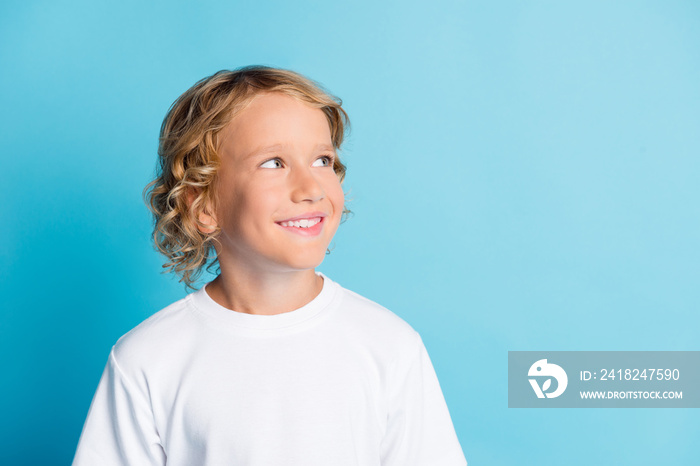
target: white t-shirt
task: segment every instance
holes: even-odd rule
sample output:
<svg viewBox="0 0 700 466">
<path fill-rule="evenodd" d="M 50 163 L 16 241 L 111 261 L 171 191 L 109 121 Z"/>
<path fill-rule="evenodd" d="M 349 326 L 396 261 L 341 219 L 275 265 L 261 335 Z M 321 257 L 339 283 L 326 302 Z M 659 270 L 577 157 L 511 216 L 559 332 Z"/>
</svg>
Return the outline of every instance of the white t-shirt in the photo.
<svg viewBox="0 0 700 466">
<path fill-rule="evenodd" d="M 81 435 L 73 466 L 150 465 L 195 466 L 225 465 L 238 466 L 465 466 L 466 462 L 433 367 L 419 334 L 396 314 L 344 288 L 324 276 L 323 289 L 315 299 L 297 310 L 275 315 L 254 315 L 228 310 L 211 299 L 204 287 L 151 316 L 117 341 L 110 354 Z"/>
</svg>

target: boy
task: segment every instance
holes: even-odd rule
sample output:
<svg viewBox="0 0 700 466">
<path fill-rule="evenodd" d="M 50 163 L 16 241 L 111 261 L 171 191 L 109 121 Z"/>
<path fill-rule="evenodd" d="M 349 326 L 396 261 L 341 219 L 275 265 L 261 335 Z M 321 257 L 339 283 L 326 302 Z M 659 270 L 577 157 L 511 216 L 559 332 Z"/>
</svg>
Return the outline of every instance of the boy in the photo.
<svg viewBox="0 0 700 466">
<path fill-rule="evenodd" d="M 420 336 L 407 323 L 388 310 L 342 287 L 316 271 L 345 212 L 342 186 L 345 168 L 337 157 L 348 121 L 340 102 L 311 81 L 291 71 L 262 67 L 248 67 L 233 71 L 222 71 L 197 83 L 173 104 L 161 127 L 158 176 L 146 189 L 155 220 L 155 245 L 170 259 L 167 265 L 190 287 L 207 262 L 218 263 L 220 274 L 204 287 L 150 317 L 121 338 L 113 347 L 85 423 L 73 465 L 216 465 L 285 466 L 386 465 L 461 466 L 466 464 L 435 373 Z"/>
</svg>

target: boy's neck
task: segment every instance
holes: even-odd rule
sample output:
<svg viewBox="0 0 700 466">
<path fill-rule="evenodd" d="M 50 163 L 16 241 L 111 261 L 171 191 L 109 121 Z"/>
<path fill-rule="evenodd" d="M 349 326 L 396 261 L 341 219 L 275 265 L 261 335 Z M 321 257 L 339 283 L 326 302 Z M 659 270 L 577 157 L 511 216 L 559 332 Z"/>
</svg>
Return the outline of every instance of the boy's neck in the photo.
<svg viewBox="0 0 700 466">
<path fill-rule="evenodd" d="M 206 292 L 215 302 L 228 309 L 238 312 L 260 315 L 274 315 L 292 311 L 301 307 L 313 300 L 321 291 L 323 287 L 323 278 L 310 270 L 261 275 L 257 274 L 238 274 L 234 276 L 226 275 L 223 269 L 219 276 L 206 286 Z"/>
</svg>

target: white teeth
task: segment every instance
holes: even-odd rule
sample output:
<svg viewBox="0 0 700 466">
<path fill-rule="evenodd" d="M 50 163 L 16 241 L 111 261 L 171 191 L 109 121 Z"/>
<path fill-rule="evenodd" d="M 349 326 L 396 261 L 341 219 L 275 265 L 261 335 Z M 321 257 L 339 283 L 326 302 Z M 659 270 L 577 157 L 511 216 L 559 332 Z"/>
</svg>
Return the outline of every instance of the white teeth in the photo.
<svg viewBox="0 0 700 466">
<path fill-rule="evenodd" d="M 322 220 L 319 218 L 312 218 L 310 219 L 303 219 L 296 221 L 291 221 L 281 222 L 280 225 L 286 227 L 308 228 L 317 224 Z"/>
</svg>

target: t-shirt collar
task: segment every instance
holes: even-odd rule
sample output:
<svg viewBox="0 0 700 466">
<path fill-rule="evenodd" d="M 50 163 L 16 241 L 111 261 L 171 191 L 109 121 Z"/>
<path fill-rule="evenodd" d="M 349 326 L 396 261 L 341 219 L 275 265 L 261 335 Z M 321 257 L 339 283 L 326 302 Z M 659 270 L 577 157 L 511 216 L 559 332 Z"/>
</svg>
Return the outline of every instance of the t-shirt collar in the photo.
<svg viewBox="0 0 700 466">
<path fill-rule="evenodd" d="M 222 306 L 212 299 L 206 291 L 206 284 L 197 291 L 189 295 L 190 300 L 197 310 L 224 325 L 242 328 L 266 330 L 280 329 L 294 326 L 313 318 L 323 311 L 332 302 L 338 285 L 319 271 L 315 273 L 323 278 L 323 286 L 321 292 L 310 302 L 295 310 L 273 315 L 265 315 L 251 314 L 235 311 Z"/>
</svg>

